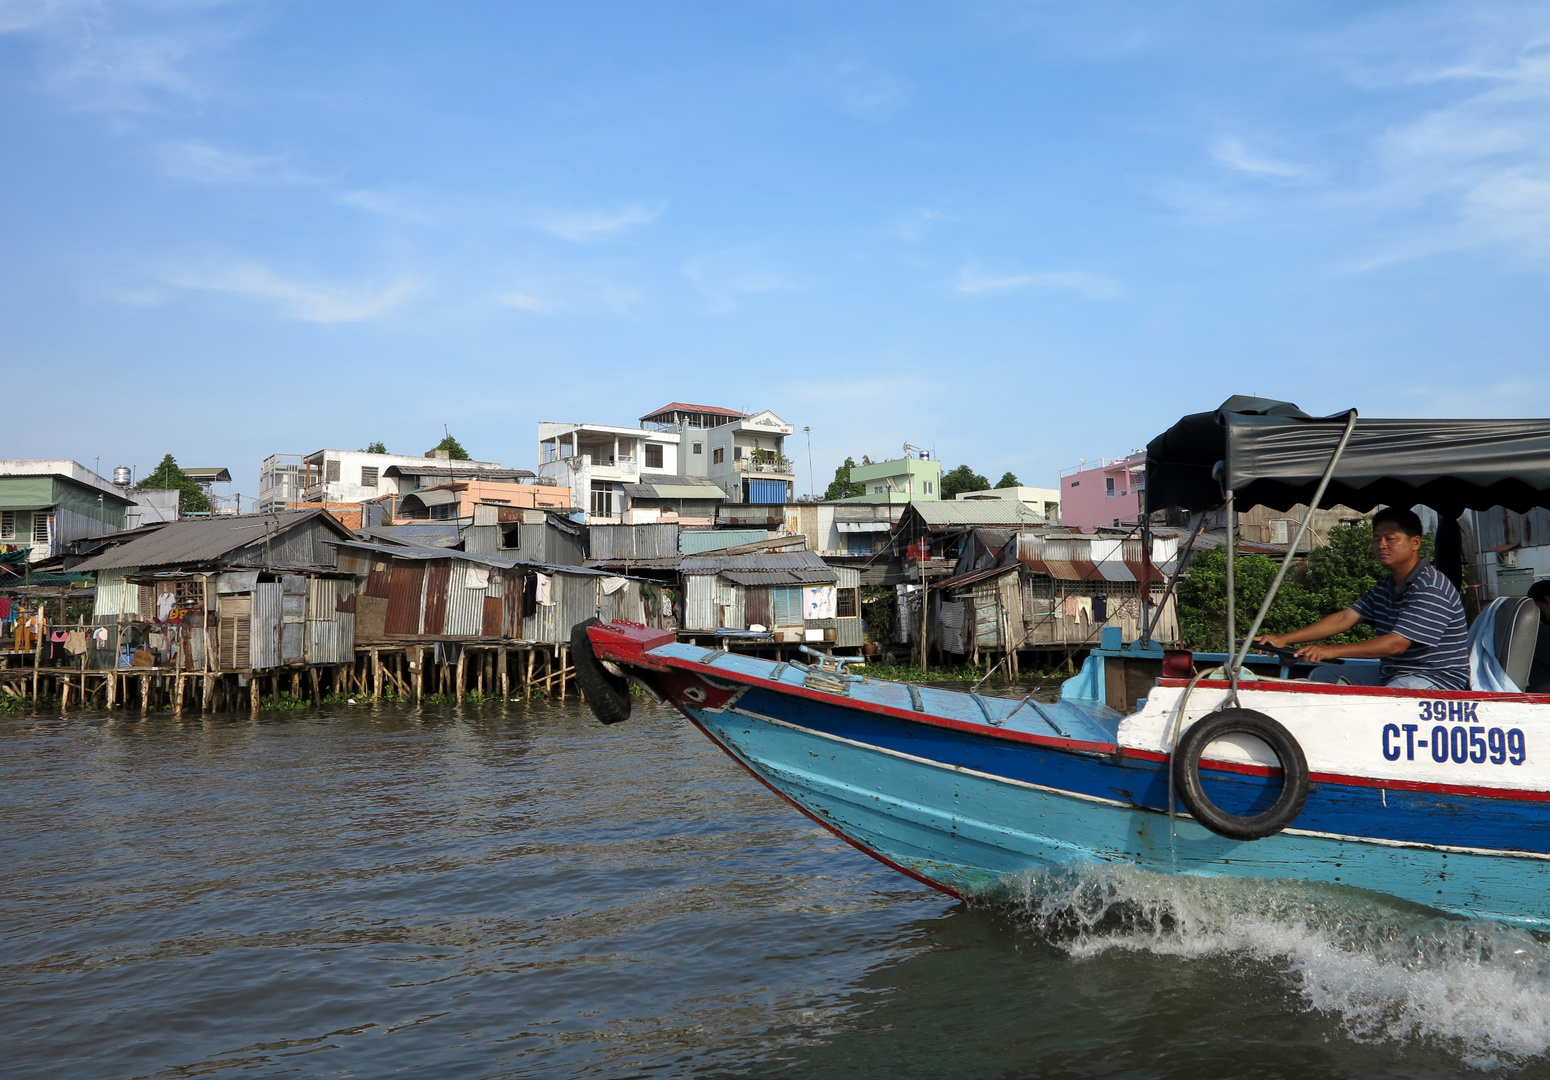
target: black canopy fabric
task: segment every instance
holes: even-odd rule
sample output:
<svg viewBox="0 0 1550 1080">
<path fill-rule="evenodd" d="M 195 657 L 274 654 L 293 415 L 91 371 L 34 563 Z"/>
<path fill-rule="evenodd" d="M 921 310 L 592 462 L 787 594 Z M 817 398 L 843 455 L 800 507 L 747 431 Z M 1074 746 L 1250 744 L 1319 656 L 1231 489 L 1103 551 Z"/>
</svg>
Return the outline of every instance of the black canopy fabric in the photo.
<svg viewBox="0 0 1550 1080">
<path fill-rule="evenodd" d="M 1426 505 L 1444 515 L 1497 506 L 1520 512 L 1550 505 L 1550 420 L 1448 420 L 1360 418 L 1320 506 L 1345 505 L 1364 512 L 1380 505 Z M 1348 413 L 1314 418 L 1291 403 L 1235 395 L 1214 411 L 1186 416 L 1147 446 L 1147 509 L 1205 510 L 1220 506 L 1229 488 L 1242 508 L 1260 504 L 1280 511 L 1310 501 L 1345 428 Z"/>
</svg>

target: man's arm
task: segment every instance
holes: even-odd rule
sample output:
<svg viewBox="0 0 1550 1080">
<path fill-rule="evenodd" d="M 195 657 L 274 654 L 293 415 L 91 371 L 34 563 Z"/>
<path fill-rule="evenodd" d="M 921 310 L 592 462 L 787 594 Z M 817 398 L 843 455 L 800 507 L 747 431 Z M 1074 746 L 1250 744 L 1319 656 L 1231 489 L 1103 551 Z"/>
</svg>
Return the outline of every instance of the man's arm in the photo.
<svg viewBox="0 0 1550 1080">
<path fill-rule="evenodd" d="M 1283 649 L 1290 645 L 1319 640 L 1334 636 L 1347 630 L 1361 621 L 1361 617 L 1354 609 L 1349 608 L 1327 616 L 1301 629 L 1282 635 L 1260 635 L 1255 642 Z"/>
</svg>

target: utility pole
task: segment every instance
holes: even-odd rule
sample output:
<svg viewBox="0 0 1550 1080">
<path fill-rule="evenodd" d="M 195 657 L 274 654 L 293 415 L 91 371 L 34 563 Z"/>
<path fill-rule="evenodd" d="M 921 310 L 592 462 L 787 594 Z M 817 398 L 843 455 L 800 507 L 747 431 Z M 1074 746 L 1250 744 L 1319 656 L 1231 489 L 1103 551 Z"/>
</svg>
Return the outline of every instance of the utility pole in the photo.
<svg viewBox="0 0 1550 1080">
<path fill-rule="evenodd" d="M 811 445 L 811 430 L 810 426 L 804 426 L 803 431 L 807 438 L 807 449 L 809 460 L 810 484 L 810 488 L 809 492 L 810 500 L 816 502 L 816 496 Z"/>
</svg>

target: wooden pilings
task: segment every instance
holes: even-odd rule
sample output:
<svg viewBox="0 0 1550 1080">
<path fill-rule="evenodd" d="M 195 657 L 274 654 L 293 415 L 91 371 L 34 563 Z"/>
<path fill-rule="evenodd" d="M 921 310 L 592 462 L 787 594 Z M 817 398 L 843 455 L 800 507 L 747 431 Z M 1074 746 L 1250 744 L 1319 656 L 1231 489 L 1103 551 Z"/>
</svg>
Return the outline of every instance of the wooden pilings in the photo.
<svg viewBox="0 0 1550 1080">
<path fill-rule="evenodd" d="M 79 667 L 45 667 L 36 649 L 26 654 L 0 653 L 0 697 L 21 698 L 34 707 L 125 712 L 144 717 L 164 709 L 177 717 L 243 709 L 255 716 L 268 705 L 283 708 L 316 706 L 349 696 L 417 702 L 464 699 L 509 701 L 547 696 L 567 700 L 573 673 L 566 644 L 530 642 L 458 643 L 456 659 L 425 642 L 363 645 L 350 663 L 291 666 L 262 672 L 208 671 L 177 666 L 104 670 Z"/>
</svg>

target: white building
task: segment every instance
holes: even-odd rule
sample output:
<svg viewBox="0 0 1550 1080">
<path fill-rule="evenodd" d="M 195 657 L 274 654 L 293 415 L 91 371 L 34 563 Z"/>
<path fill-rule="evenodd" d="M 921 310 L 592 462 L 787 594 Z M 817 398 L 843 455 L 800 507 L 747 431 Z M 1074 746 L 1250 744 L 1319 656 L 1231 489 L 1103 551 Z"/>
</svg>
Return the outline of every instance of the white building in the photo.
<svg viewBox="0 0 1550 1080">
<path fill-rule="evenodd" d="M 503 469 L 499 463 L 451 459 L 445 450 L 422 456 L 325 449 L 306 455 L 269 455 L 261 465 L 259 512 L 272 512 L 296 503 L 359 503 L 387 495 L 397 496 L 433 483 L 481 477 L 511 479 L 520 475 Z"/>
<path fill-rule="evenodd" d="M 665 480 L 686 474 L 680 471 L 680 436 L 674 432 L 596 424 L 539 422 L 539 476 L 542 483 L 571 489 L 573 506 L 585 508 L 588 524 L 625 523 L 631 498 L 625 488 L 649 480 Z"/>
<path fill-rule="evenodd" d="M 28 562 L 36 562 L 62 553 L 71 542 L 125 529 L 126 511 L 134 499 L 119 487 L 73 460 L 42 460 L 0 459 L 0 550 L 27 549 Z"/>
<path fill-rule="evenodd" d="M 1052 489 L 1018 486 L 1014 487 L 968 492 L 961 492 L 956 495 L 957 500 L 980 500 L 995 499 L 1016 500 L 1035 513 L 1055 524 L 1060 523 L 1060 491 Z"/>
</svg>

